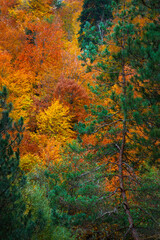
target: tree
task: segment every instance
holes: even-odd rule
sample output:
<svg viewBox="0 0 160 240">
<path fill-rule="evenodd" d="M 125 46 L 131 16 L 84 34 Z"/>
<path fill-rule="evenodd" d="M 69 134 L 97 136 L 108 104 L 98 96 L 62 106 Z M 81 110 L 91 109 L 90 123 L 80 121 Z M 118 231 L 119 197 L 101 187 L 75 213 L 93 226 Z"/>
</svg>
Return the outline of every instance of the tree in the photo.
<svg viewBox="0 0 160 240">
<path fill-rule="evenodd" d="M 70 79 L 63 79 L 63 78 L 57 83 L 56 87 L 55 92 L 56 99 L 57 98 L 62 102 L 69 107 L 71 116 L 74 116 L 74 121 L 76 122 L 80 119 L 84 118 L 85 113 L 84 108 L 83 106 L 85 105 L 88 100 L 89 102 L 89 98 L 85 89 L 79 84 L 74 80 Z"/>
<path fill-rule="evenodd" d="M 86 23 L 87 22 L 89 22 L 92 26 L 96 26 L 96 28 L 94 29 L 98 30 L 97 32 L 102 29 L 100 29 L 100 25 L 99 25 L 101 22 L 106 23 L 107 20 L 111 18 L 112 18 L 111 7 L 110 9 L 111 1 L 112 0 L 84 0 L 82 11 L 78 19 L 81 22 L 80 27 L 79 35 L 80 33 L 79 41 L 81 46 L 83 45 L 83 41 L 84 39 L 86 43 L 87 37 L 88 36 L 84 35 L 83 30 Z"/>
<path fill-rule="evenodd" d="M 152 150 L 157 149 L 158 143 L 157 138 L 153 139 L 149 133 L 154 132 L 156 137 L 160 135 L 157 129 L 159 113 L 157 110 L 158 106 L 157 69 L 157 63 L 159 58 L 156 50 L 158 45 L 157 38 L 153 37 L 155 42 L 152 48 L 148 46 L 151 39 L 150 33 L 146 29 L 155 28 L 155 22 L 158 16 L 154 14 L 147 18 L 143 18 L 143 24 L 138 24 L 139 16 L 137 12 L 139 6 L 134 0 L 132 3 L 124 0 L 114 4 L 113 19 L 103 38 L 98 37 L 93 27 L 88 22 L 85 26 L 84 33 L 88 37 L 82 53 L 81 58 L 87 66 L 88 71 L 97 70 L 97 86 L 93 89 L 97 96 L 102 98 L 105 104 L 98 105 L 92 105 L 88 110 L 91 114 L 90 121 L 83 123 L 79 123 L 78 131 L 81 135 L 88 134 L 94 135 L 97 140 L 95 145 L 89 143 L 88 146 L 93 152 L 92 158 L 96 160 L 107 161 L 110 165 L 110 172 L 105 173 L 108 179 L 112 178 L 112 185 L 114 189 L 112 193 L 117 195 L 119 200 L 115 203 L 120 211 L 119 215 L 124 217 L 123 227 L 126 228 L 128 223 L 128 229 L 124 234 L 125 238 L 131 232 L 133 239 L 139 239 L 135 224 L 137 220 L 135 217 L 136 213 L 134 212 L 135 198 L 134 189 L 138 186 L 139 182 L 136 174 L 146 159 L 147 154 L 151 155 L 148 149 L 150 142 Z M 145 225 L 147 220 L 139 217 L 138 221 Z M 125 215 L 121 212 L 120 202 L 123 206 Z M 83 145 L 83 136 L 80 139 Z M 103 22 L 100 28 L 104 28 Z M 157 157 L 158 156 L 154 156 L 154 161 Z M 151 86 L 154 85 L 154 91 Z M 140 58 L 139 54 L 142 54 Z"/>
<path fill-rule="evenodd" d="M 48 134 L 48 135 L 53 137 L 57 140 L 61 140 L 61 142 L 65 142 L 67 140 L 71 139 L 72 136 L 73 138 L 73 134 L 74 134 L 71 128 L 71 116 L 69 116 L 69 109 L 67 106 L 63 105 L 57 100 L 52 102 L 52 105 L 45 110 L 40 112 L 37 117 L 37 121 L 39 132 L 39 133 L 44 134 Z"/>
<path fill-rule="evenodd" d="M 47 177 L 46 179 L 45 173 L 46 169 L 39 167 L 40 168 L 37 167 L 31 172 L 27 174 L 27 180 L 26 185 L 24 191 L 24 196 L 26 203 L 26 211 L 32 211 L 32 219 L 33 217 L 35 224 L 36 222 L 36 226 L 32 235 L 32 240 L 67 240 L 74 240 L 75 238 L 71 236 L 71 229 L 68 229 L 61 225 L 53 224 L 52 217 L 52 210 L 50 206 L 50 200 L 48 196 L 49 183 Z"/>
<path fill-rule="evenodd" d="M 103 231 L 101 230 L 106 215 L 106 211 L 110 214 L 110 208 L 107 203 L 108 196 L 105 191 L 105 185 L 101 184 L 105 180 L 101 177 L 104 173 L 105 165 L 100 166 L 90 158 L 90 153 L 86 154 L 85 149 L 76 141 L 74 141 L 66 147 L 62 154 L 62 161 L 55 162 L 53 165 L 51 162 L 46 171 L 46 176 L 48 180 L 48 192 L 47 194 L 50 202 L 50 206 L 52 210 L 52 222 L 57 225 L 64 226 L 72 230 L 74 234 L 76 229 L 78 234 L 81 239 L 85 239 L 89 236 L 95 237 L 96 235 L 100 237 Z M 99 168 L 103 169 L 100 174 Z M 94 228 L 98 229 L 95 233 Z M 104 235 L 107 236 L 106 232 Z M 115 209 L 112 211 L 115 212 Z"/>
<path fill-rule="evenodd" d="M 27 214 L 25 217 L 25 206 L 24 202 L 22 198 L 21 191 L 24 185 L 25 181 L 24 175 L 19 166 L 19 151 L 18 146 L 20 143 L 22 138 L 23 126 L 23 119 L 21 118 L 17 123 L 13 123 L 13 119 L 9 117 L 9 115 L 12 109 L 12 104 L 7 102 L 7 97 L 8 95 L 7 90 L 4 86 L 0 94 L 0 219 L 1 225 L 0 234 L 0 238 L 4 240 L 14 239 L 12 240 L 25 239 L 29 239 L 31 232 L 31 227 L 28 221 L 29 220 Z"/>
<path fill-rule="evenodd" d="M 148 22 L 147 24 L 141 24 L 141 34 L 136 34 L 135 38 L 129 40 L 129 44 L 127 50 L 130 55 L 132 59 L 131 64 L 130 62 L 132 68 L 135 69 L 135 74 L 132 78 L 132 83 L 133 83 L 138 94 L 142 96 L 142 101 L 141 105 L 145 106 L 145 111 L 140 115 L 137 111 L 137 116 L 142 123 L 143 120 L 144 127 L 143 131 L 144 135 L 140 140 L 143 145 L 143 153 L 146 160 L 151 166 L 158 165 L 160 155 L 159 146 L 159 140 L 160 135 L 159 128 L 160 124 L 159 115 L 160 114 L 159 109 L 160 104 L 159 91 L 159 73 L 160 51 L 160 42 L 159 40 L 160 36 L 159 15 L 158 17 L 159 10 L 155 8 L 149 8 L 142 5 L 144 4 L 139 4 L 137 8 L 136 13 L 141 19 L 144 13 L 146 14 Z"/>
</svg>

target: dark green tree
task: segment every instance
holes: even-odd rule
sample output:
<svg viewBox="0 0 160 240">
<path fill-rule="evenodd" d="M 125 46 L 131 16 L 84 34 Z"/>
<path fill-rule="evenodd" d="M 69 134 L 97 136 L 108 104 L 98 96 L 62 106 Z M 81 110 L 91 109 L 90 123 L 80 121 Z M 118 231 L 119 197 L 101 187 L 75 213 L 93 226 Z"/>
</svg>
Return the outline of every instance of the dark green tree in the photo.
<svg viewBox="0 0 160 240">
<path fill-rule="evenodd" d="M 101 23 L 107 24 L 107 20 L 111 18 L 112 18 L 111 6 L 111 0 L 84 0 L 83 7 L 81 14 L 78 20 L 80 20 L 80 28 L 79 35 L 80 33 L 79 42 L 81 47 L 83 47 L 83 44 L 86 44 L 87 38 L 88 37 L 84 34 L 83 30 L 86 23 L 87 22 L 88 22 L 92 25 L 90 26 L 94 26 L 94 30 L 95 30 L 97 35 L 97 31 L 102 38 L 104 34 L 104 28 L 103 30 L 100 26 L 100 22 Z"/>
<path fill-rule="evenodd" d="M 2 91 L 0 91 L 0 220 L 1 224 L 0 231 L 0 238 L 3 240 L 30 239 L 31 230 L 29 222 L 29 216 L 24 215 L 25 210 L 25 206 L 24 202 L 22 198 L 21 191 L 25 183 L 24 173 L 19 169 L 19 151 L 18 146 L 20 143 L 22 138 L 23 126 L 23 121 L 22 117 L 17 123 L 14 123 L 12 119 L 9 115 L 12 109 L 12 104 L 7 102 L 8 93 L 6 87 L 3 87 Z"/>
<path fill-rule="evenodd" d="M 90 158 L 90 153 L 86 153 L 86 149 L 80 146 L 77 142 L 72 142 L 74 143 L 68 145 L 66 149 L 66 153 L 63 153 L 63 161 L 50 165 L 46 175 L 49 181 L 49 187 L 48 196 L 50 201 L 50 205 L 52 209 L 52 220 L 54 225 L 63 226 L 73 231 L 77 230 L 79 233 L 83 233 L 81 237 L 87 234 L 88 229 L 90 229 L 91 235 L 94 234 L 94 226 L 99 228 L 97 235 L 103 233 L 100 231 L 101 225 L 104 221 L 105 216 L 111 212 L 115 212 L 115 210 L 110 209 L 107 204 L 107 195 L 105 191 L 104 178 L 102 178 L 106 164 L 99 166 L 96 162 L 92 162 L 92 158 Z"/>
</svg>

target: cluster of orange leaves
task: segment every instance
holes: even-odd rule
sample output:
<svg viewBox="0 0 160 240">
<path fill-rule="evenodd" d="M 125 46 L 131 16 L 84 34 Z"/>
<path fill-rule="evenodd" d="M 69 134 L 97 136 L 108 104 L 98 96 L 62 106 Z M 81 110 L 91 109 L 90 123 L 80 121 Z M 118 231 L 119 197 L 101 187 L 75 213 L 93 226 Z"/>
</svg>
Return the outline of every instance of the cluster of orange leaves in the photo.
<svg viewBox="0 0 160 240">
<path fill-rule="evenodd" d="M 67 141 L 71 141 L 75 136 L 73 129 L 74 123 L 85 118 L 84 104 L 89 103 L 89 99 L 87 90 L 82 84 L 85 78 L 84 70 L 77 58 L 77 56 L 80 52 L 76 35 L 78 33 L 79 25 L 76 21 L 81 11 L 82 1 L 65 1 L 62 8 L 56 8 L 51 0 L 1 0 L 0 3 L 0 40 L 0 87 L 6 85 L 9 91 L 9 100 L 13 103 L 14 109 L 12 112 L 12 116 L 16 121 L 21 115 L 24 119 L 25 128 L 24 137 L 21 146 L 21 166 L 25 171 L 29 171 L 37 164 L 45 165 L 61 159 L 59 152 L 61 147 Z"/>
</svg>

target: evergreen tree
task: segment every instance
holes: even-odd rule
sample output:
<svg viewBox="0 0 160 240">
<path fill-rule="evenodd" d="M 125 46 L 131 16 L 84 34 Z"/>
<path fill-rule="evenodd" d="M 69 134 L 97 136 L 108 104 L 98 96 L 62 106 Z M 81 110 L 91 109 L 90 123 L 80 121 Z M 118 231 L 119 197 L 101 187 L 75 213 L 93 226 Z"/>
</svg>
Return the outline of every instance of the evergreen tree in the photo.
<svg viewBox="0 0 160 240">
<path fill-rule="evenodd" d="M 137 33 L 135 38 L 129 39 L 128 43 L 127 51 L 130 56 L 131 61 L 130 62 L 132 68 L 136 70 L 136 73 L 132 79 L 132 83 L 133 83 L 135 87 L 135 91 L 142 96 L 141 101 L 141 106 L 145 106 L 145 111 L 141 112 L 141 116 L 137 111 L 138 122 L 143 122 L 144 126 L 144 136 L 140 140 L 143 146 L 143 153 L 145 160 L 147 160 L 150 165 L 158 165 L 159 160 L 160 156 L 159 146 L 160 130 L 159 132 L 160 121 L 159 114 L 160 116 L 159 108 L 160 104 L 159 89 L 159 80 L 160 76 L 159 72 L 160 52 L 160 27 L 159 23 L 160 19 L 159 17 L 160 9 L 153 6 L 157 4 L 156 0 L 154 3 L 150 2 L 148 6 L 139 3 L 138 6 L 136 1 L 133 1 L 133 5 L 138 7 L 134 10 L 135 14 L 142 18 L 143 18 L 144 14 L 149 18 L 149 22 L 142 27 L 141 32 Z"/>
<path fill-rule="evenodd" d="M 111 7 L 110 8 L 111 2 L 111 0 L 85 0 L 83 4 L 83 8 L 80 16 L 78 20 L 80 20 L 80 28 L 79 35 L 80 33 L 79 42 L 82 48 L 84 42 L 86 45 L 87 36 L 85 35 L 84 34 L 83 30 L 86 23 L 87 22 L 88 22 L 93 26 L 95 26 L 94 30 L 97 32 L 98 31 L 101 36 L 101 38 L 104 33 L 100 27 L 100 23 L 102 23 L 102 22 L 106 24 L 108 19 L 112 18 Z"/>
<path fill-rule="evenodd" d="M 92 162 L 89 152 L 86 154 L 85 148 L 81 147 L 77 142 L 72 142 L 74 143 L 67 145 L 66 152 L 63 156 L 64 160 L 50 165 L 46 174 L 49 181 L 49 187 L 48 196 L 50 201 L 50 205 L 52 209 L 52 220 L 54 225 L 64 226 L 69 229 L 77 229 L 77 231 L 82 233 L 81 237 L 87 236 L 87 229 L 91 230 L 91 236 L 94 231 L 94 227 L 100 226 L 104 221 L 103 216 L 105 219 L 106 211 L 110 213 L 110 208 L 108 208 L 107 201 L 107 195 L 105 191 L 105 186 L 101 183 L 105 181 L 102 177 L 106 165 L 98 166 L 97 162 Z M 101 172 L 98 172 L 99 168 L 101 168 Z"/>
<path fill-rule="evenodd" d="M 12 104 L 7 102 L 8 93 L 6 87 L 4 87 L 0 93 L 0 220 L 1 224 L 0 231 L 0 238 L 3 240 L 29 239 L 31 231 L 29 230 L 30 226 L 28 216 L 24 216 L 25 209 L 25 205 L 22 198 L 21 191 L 25 183 L 25 179 L 23 173 L 19 167 L 19 151 L 18 146 L 20 143 L 22 138 L 23 126 L 23 119 L 21 118 L 17 123 L 13 123 L 12 119 L 9 115 L 12 109 Z"/>
<path fill-rule="evenodd" d="M 139 214 L 138 221 L 134 207 L 136 205 L 135 194 L 139 181 L 135 173 L 142 169 L 145 164 L 146 158 L 154 161 L 158 158 L 159 116 L 158 105 L 158 64 L 159 59 L 158 26 L 158 18 L 154 12 L 149 16 L 151 23 L 144 26 L 140 25 L 136 21 L 139 16 L 138 9 L 143 9 L 136 1 L 130 2 L 124 0 L 113 3 L 113 14 L 114 20 L 106 31 L 105 35 L 102 40 L 96 33 L 91 25 L 87 23 L 83 32 L 87 37 L 86 44 L 83 44 L 83 52 L 80 58 L 87 64 L 87 71 L 95 70 L 99 73 L 94 82 L 94 87 L 90 87 L 105 104 L 94 105 L 87 109 L 91 115 L 90 120 L 84 124 L 80 123 L 77 127 L 80 135 L 88 134 L 92 134 L 98 139 L 96 145 L 92 146 L 93 152 L 92 159 L 97 159 L 112 158 L 108 162 L 110 165 L 110 172 L 107 172 L 108 179 L 112 178 L 115 183 L 116 180 L 117 189 L 111 193 L 116 194 L 119 199 L 115 204 L 119 210 L 119 216 L 121 219 L 118 224 L 122 224 L 121 227 L 128 230 L 123 233 L 125 237 L 131 233 L 133 239 L 140 239 L 134 224 L 138 222 L 145 228 L 148 220 L 142 218 Z M 151 159 L 150 149 L 154 153 Z M 125 216 L 122 211 L 121 206 L 123 206 Z M 105 27 L 102 22 L 101 27 Z M 112 217 L 112 221 L 117 221 Z"/>
</svg>

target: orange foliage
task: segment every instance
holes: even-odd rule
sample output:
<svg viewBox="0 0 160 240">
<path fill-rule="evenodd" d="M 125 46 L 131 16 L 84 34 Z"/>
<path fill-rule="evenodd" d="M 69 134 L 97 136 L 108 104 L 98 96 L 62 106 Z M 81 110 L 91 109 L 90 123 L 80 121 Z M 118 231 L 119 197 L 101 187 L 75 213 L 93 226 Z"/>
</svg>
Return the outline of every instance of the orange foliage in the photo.
<svg viewBox="0 0 160 240">
<path fill-rule="evenodd" d="M 72 130 L 73 123 L 85 118 L 86 114 L 83 105 L 90 103 L 90 93 L 86 86 L 86 78 L 91 80 L 91 74 L 86 74 L 77 57 L 80 53 L 76 34 L 79 32 L 79 25 L 77 19 L 82 7 L 83 1 L 75 0 L 74 1 L 66 0 L 62 8 L 57 8 L 53 5 L 51 0 L 33 0 L 29 1 L 25 0 L 1 0 L 0 8 L 1 12 L 0 19 L 0 80 L 0 86 L 6 85 L 9 90 L 9 100 L 15 105 L 11 116 L 17 119 L 23 115 L 26 130 L 24 134 L 24 138 L 20 147 L 23 167 L 27 171 L 31 170 L 31 162 L 34 165 L 36 159 L 40 158 L 44 164 L 59 158 L 59 148 L 69 139 L 75 135 Z M 50 112 L 49 118 L 54 116 L 50 108 L 57 99 L 64 110 L 68 109 L 64 118 L 59 115 L 59 120 L 69 121 L 66 129 L 64 129 L 63 134 L 58 133 L 50 134 L 54 125 L 54 121 L 44 124 L 46 129 L 50 128 L 50 132 L 42 130 L 43 121 Z M 26 160 L 28 162 L 28 169 Z"/>
<path fill-rule="evenodd" d="M 84 106 L 88 101 L 89 99 L 87 94 L 84 88 L 76 82 L 74 80 L 68 79 L 64 79 L 62 78 L 58 83 L 56 86 L 55 92 L 55 96 L 62 102 L 68 106 L 69 106 L 70 112 L 70 114 L 74 116 L 75 121 L 82 120 L 80 119 L 84 118 L 85 113 Z"/>
</svg>

